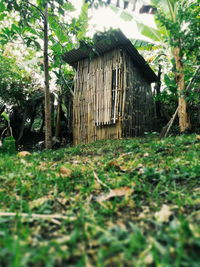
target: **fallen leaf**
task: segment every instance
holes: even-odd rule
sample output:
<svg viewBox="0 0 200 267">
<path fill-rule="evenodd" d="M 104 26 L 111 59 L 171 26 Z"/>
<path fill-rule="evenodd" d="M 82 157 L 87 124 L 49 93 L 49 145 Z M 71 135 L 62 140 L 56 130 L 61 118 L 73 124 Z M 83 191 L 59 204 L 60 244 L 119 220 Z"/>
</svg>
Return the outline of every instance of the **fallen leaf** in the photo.
<svg viewBox="0 0 200 267">
<path fill-rule="evenodd" d="M 109 167 L 113 167 L 117 170 L 122 172 L 126 172 L 130 170 L 125 166 L 120 164 L 121 163 L 116 160 L 112 160 L 114 161 L 110 161 L 108 164 Z"/>
<path fill-rule="evenodd" d="M 27 151 L 22 151 L 17 154 L 18 157 L 27 157 L 25 156 L 31 155 L 31 153 Z"/>
<path fill-rule="evenodd" d="M 72 169 L 71 171 L 70 169 L 65 167 L 66 166 L 61 166 L 59 171 L 62 177 L 70 177 L 72 173 Z"/>
<path fill-rule="evenodd" d="M 195 238 L 200 238 L 199 226 L 197 225 L 191 224 L 190 222 L 189 227 L 193 234 Z"/>
<path fill-rule="evenodd" d="M 200 135 L 197 135 L 196 138 L 196 140 L 200 141 Z"/>
<path fill-rule="evenodd" d="M 23 159 L 20 159 L 20 162 L 25 165 L 27 164 L 27 161 Z"/>
<path fill-rule="evenodd" d="M 113 160 L 109 162 L 108 165 L 110 167 L 114 167 L 119 168 L 119 163 L 115 160 Z"/>
<path fill-rule="evenodd" d="M 101 188 L 101 184 L 96 181 L 95 180 L 93 187 L 95 190 L 100 190 Z"/>
<path fill-rule="evenodd" d="M 168 222 L 170 217 L 172 214 L 171 210 L 170 210 L 169 206 L 165 205 L 163 205 L 160 211 L 155 213 L 155 217 L 158 222 Z"/>
<path fill-rule="evenodd" d="M 126 168 L 128 167 L 121 165 L 123 166 L 119 166 L 120 171 L 125 172 L 130 171 L 130 168 Z"/>
<path fill-rule="evenodd" d="M 144 174 L 144 168 L 140 168 L 138 171 L 139 176 L 140 175 Z"/>
<path fill-rule="evenodd" d="M 70 240 L 71 238 L 72 237 L 65 235 L 67 236 L 63 236 L 58 238 L 54 240 L 57 244 L 61 244 L 66 242 Z"/>
<path fill-rule="evenodd" d="M 44 171 L 48 169 L 48 164 L 45 162 L 41 162 L 39 166 L 38 165 L 37 170 L 42 171 Z"/>
<path fill-rule="evenodd" d="M 150 210 L 148 206 L 144 206 L 143 209 L 142 213 L 139 214 L 138 218 L 141 219 L 147 218 L 150 212 Z"/>
<path fill-rule="evenodd" d="M 138 164 L 137 168 L 143 168 L 144 166 L 144 165 L 140 163 L 141 164 Z"/>
<path fill-rule="evenodd" d="M 101 202 L 109 199 L 113 197 L 120 196 L 129 196 L 132 192 L 133 190 L 129 187 L 125 186 L 125 187 L 118 188 L 110 190 L 108 193 L 102 194 L 99 196 L 95 198 L 95 200 Z"/>
<path fill-rule="evenodd" d="M 138 219 L 145 219 L 147 217 L 145 213 L 143 213 L 143 212 L 139 214 Z"/>
<path fill-rule="evenodd" d="M 148 265 L 151 265 L 152 264 L 154 260 L 153 261 L 153 257 L 151 253 L 150 253 L 146 255 L 144 259 L 144 263 Z"/>
<path fill-rule="evenodd" d="M 196 192 L 200 192 L 200 187 L 198 187 L 193 190 Z"/>
<path fill-rule="evenodd" d="M 46 202 L 47 201 L 51 199 L 51 197 L 49 196 L 45 196 L 34 200 L 30 202 L 29 203 L 29 207 L 32 209 L 40 206 Z"/>
</svg>

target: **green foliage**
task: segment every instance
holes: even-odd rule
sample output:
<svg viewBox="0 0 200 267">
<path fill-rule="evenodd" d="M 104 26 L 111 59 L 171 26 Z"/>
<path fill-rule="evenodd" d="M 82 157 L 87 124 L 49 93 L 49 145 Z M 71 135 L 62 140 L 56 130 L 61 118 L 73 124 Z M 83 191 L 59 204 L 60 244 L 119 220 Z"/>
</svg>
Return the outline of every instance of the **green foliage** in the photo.
<svg viewBox="0 0 200 267">
<path fill-rule="evenodd" d="M 54 70 L 63 64 L 62 55 L 67 51 L 72 49 L 78 40 L 83 39 L 87 30 L 88 24 L 88 4 L 83 4 L 81 13 L 78 18 L 69 18 L 69 13 L 75 10 L 72 3 L 61 0 L 50 0 L 48 3 L 48 7 L 49 39 L 49 58 L 50 70 Z M 12 25 L 2 28 L 0 32 L 1 36 L 1 43 L 4 45 L 11 41 L 17 41 L 22 39 L 25 45 L 38 51 L 41 51 L 41 44 L 43 41 L 43 27 L 40 26 L 44 24 L 44 11 L 47 1 L 43 0 L 38 1 L 34 4 L 30 1 L 22 0 L 18 1 L 14 0 L 13 1 L 7 0 L 4 5 L 8 12 L 17 12 L 19 16 L 18 20 L 13 21 Z M 74 42 L 74 36 L 78 37 Z"/>
<path fill-rule="evenodd" d="M 110 1 L 98 0 L 85 0 L 85 3 L 89 4 L 90 7 L 99 8 L 99 7 L 108 5 L 109 3 L 108 2 Z"/>
<path fill-rule="evenodd" d="M 199 178 L 200 168 L 199 164 L 200 148 L 199 136 L 193 135 L 182 135 L 161 140 L 152 137 L 117 140 L 105 140 L 86 145 L 81 145 L 60 150 L 37 153 L 21 158 L 16 156 L 0 155 L 0 179 L 2 187 L 0 191 L 0 212 L 14 212 L 16 216 L 0 216 L 0 247 L 5 248 L 0 251 L 0 261 L 2 265 L 17 266 L 113 266 L 173 266 L 198 266 L 200 262 L 199 251 L 200 247 L 199 208 L 200 185 Z M 132 188 L 132 194 L 125 196 L 114 196 L 104 201 L 95 201 L 97 197 L 105 194 L 111 189 L 120 189 L 125 187 Z M 52 219 L 31 217 L 32 214 L 52 216 Z M 65 176 L 59 171 L 64 165 L 68 170 L 69 174 Z M 163 205 L 169 209 L 169 213 L 163 213 Z M 53 215 L 61 215 L 66 217 L 54 219 Z M 28 217 L 22 218 L 21 213 L 26 213 Z"/>
<path fill-rule="evenodd" d="M 11 155 L 16 153 L 15 139 L 11 136 L 7 137 L 5 137 L 5 139 L 3 141 L 2 147 L 0 147 L 0 153 L 5 153 Z"/>
<path fill-rule="evenodd" d="M 7 57 L 1 54 L 0 55 L 0 101 L 7 104 L 14 105 L 18 105 L 22 104 L 22 105 L 27 101 L 27 97 L 38 87 L 34 84 L 34 82 L 28 73 L 22 69 L 18 67 L 18 66 L 16 62 L 13 58 Z"/>
<path fill-rule="evenodd" d="M 6 112 L 2 112 L 0 115 L 1 116 L 8 122 L 9 122 L 9 117 L 7 113 Z"/>
<path fill-rule="evenodd" d="M 139 50 L 152 51 L 152 50 L 157 49 L 156 45 L 150 42 L 138 39 L 131 39 L 131 41 L 135 48 Z"/>
<path fill-rule="evenodd" d="M 120 15 L 126 19 L 136 21 L 140 33 L 149 39 L 152 44 L 151 59 L 151 66 L 153 66 L 155 70 L 158 64 L 162 64 L 163 80 L 164 85 L 161 94 L 158 98 L 167 105 L 170 101 L 174 102 L 178 96 L 175 92 L 176 87 L 175 72 L 176 71 L 173 50 L 174 47 L 178 46 L 181 51 L 182 62 L 184 66 L 184 71 L 186 87 L 187 87 L 197 68 L 200 56 L 200 52 L 199 48 L 200 44 L 200 39 L 198 38 L 200 30 L 199 25 L 199 5 L 198 0 L 190 0 L 192 1 L 184 0 L 180 1 L 176 0 L 152 0 L 151 4 L 158 10 L 154 16 L 157 27 L 156 29 L 151 27 L 136 19 L 131 13 L 124 11 Z M 197 104 L 197 100 L 199 92 L 197 89 L 199 86 L 198 77 L 189 92 L 184 92 L 185 97 L 191 105 Z M 141 43 L 141 47 L 137 46 L 138 49 L 143 49 L 143 45 L 149 49 L 145 44 Z M 144 54 L 148 59 L 148 53 Z M 172 103 L 173 108 L 175 103 Z"/>
<path fill-rule="evenodd" d="M 165 74 L 163 79 L 164 81 L 165 86 L 160 93 L 161 94 L 156 95 L 155 100 L 158 101 L 162 102 L 163 104 L 168 106 L 168 110 L 172 110 L 173 111 L 175 109 L 178 95 L 177 92 L 177 88 L 175 80 L 174 75 L 170 73 L 169 75 Z"/>
<path fill-rule="evenodd" d="M 200 46 L 200 41 L 198 37 L 200 28 L 199 27 L 199 7 L 196 0 L 188 1 L 184 0 L 182 1 L 168 1 L 169 3 L 168 7 L 170 12 L 166 14 L 166 9 L 162 6 L 158 7 L 158 12 L 156 16 L 156 20 L 158 21 L 160 26 L 165 28 L 168 33 L 164 40 L 169 46 L 172 49 L 177 46 L 180 47 L 181 52 L 182 62 L 184 66 L 184 71 L 186 86 L 188 85 L 194 74 L 198 65 L 200 54 L 198 47 Z M 184 92 L 185 97 L 187 101 L 191 106 L 199 103 L 198 97 L 198 93 L 197 89 L 199 85 L 198 77 L 195 82 L 192 86 L 188 92 Z M 173 82 L 170 78 L 169 80 L 169 75 L 165 75 L 164 80 L 168 93 L 174 93 L 175 86 L 175 81 Z M 173 65 L 175 63 L 172 61 Z M 173 76 L 173 74 L 170 75 Z"/>
</svg>

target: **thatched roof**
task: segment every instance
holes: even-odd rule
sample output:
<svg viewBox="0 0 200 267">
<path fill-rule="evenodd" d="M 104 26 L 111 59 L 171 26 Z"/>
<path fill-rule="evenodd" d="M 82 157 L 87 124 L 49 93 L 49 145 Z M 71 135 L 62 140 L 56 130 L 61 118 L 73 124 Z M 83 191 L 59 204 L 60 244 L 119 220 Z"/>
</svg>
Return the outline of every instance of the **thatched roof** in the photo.
<svg viewBox="0 0 200 267">
<path fill-rule="evenodd" d="M 119 30 L 113 30 L 108 32 L 100 34 L 96 34 L 93 39 L 94 43 L 93 45 L 87 45 L 81 46 L 77 49 L 74 49 L 68 52 L 64 55 L 64 60 L 69 64 L 74 67 L 76 67 L 77 62 L 82 59 L 86 58 L 90 58 L 94 56 L 95 55 L 100 55 L 106 52 L 108 52 L 114 49 L 115 48 L 119 47 L 127 51 L 127 52 L 130 56 L 135 66 L 138 67 L 143 74 L 146 79 L 149 83 L 156 82 L 157 80 L 157 76 L 149 66 L 147 62 L 144 59 L 138 52 L 136 48 L 132 45 L 131 41 Z"/>
</svg>

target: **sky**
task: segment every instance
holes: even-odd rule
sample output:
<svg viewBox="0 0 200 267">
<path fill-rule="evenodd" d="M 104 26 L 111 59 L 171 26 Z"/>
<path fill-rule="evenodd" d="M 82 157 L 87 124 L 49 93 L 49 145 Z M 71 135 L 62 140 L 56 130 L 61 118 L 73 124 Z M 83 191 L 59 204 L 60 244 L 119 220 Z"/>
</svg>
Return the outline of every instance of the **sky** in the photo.
<svg viewBox="0 0 200 267">
<path fill-rule="evenodd" d="M 89 31 L 88 35 L 90 36 L 94 35 L 95 32 L 108 30 L 110 28 L 117 28 L 121 29 L 124 34 L 129 38 L 138 39 L 146 39 L 138 32 L 136 24 L 134 20 L 128 21 L 126 21 L 119 16 L 123 13 L 123 9 L 117 9 L 117 7 L 115 12 L 109 7 L 101 8 L 103 7 L 96 9 L 94 9 L 90 10 L 90 14 Z M 149 26 L 155 27 L 154 21 L 152 15 L 143 14 L 139 14 L 139 3 L 136 7 L 136 11 L 134 13 L 130 10 L 129 12 L 137 19 L 141 21 Z M 71 0 L 71 1 L 77 10 L 77 12 L 80 12 L 80 8 L 81 6 L 82 0 Z M 148 4 L 149 0 L 145 0 L 144 2 Z"/>
<path fill-rule="evenodd" d="M 90 9 L 90 13 L 89 15 L 91 19 L 89 21 L 89 29 L 88 36 L 92 37 L 97 31 L 105 31 L 111 28 L 117 29 L 121 29 L 124 34 L 129 38 L 136 39 L 140 39 L 144 40 L 145 38 L 138 32 L 136 24 L 134 20 L 128 21 L 126 21 L 119 16 L 123 13 L 123 9 L 117 9 L 116 7 L 115 13 L 110 7 L 102 8 L 103 7 L 96 9 Z M 154 26 L 153 20 L 153 16 L 151 15 L 143 15 L 139 14 L 138 9 L 139 11 L 139 6 L 136 6 L 136 12 L 133 13 L 130 9 L 130 14 L 134 15 L 137 19 L 142 20 L 143 23 L 152 26 Z M 78 16 L 80 12 L 83 1 L 84 0 L 70 0 L 70 2 L 75 6 L 76 10 L 73 15 Z M 25 63 L 23 62 L 21 63 L 23 67 L 27 68 L 28 71 L 30 71 L 29 68 L 30 60 Z M 41 80 L 41 78 L 39 74 L 35 73 L 35 77 L 39 80 Z M 147 3 L 151 0 L 141 0 L 139 1 L 144 1 Z M 17 55 L 20 51 L 16 51 Z M 36 57 L 34 60 L 37 61 Z M 41 56 L 40 54 L 39 52 L 39 56 Z"/>
</svg>

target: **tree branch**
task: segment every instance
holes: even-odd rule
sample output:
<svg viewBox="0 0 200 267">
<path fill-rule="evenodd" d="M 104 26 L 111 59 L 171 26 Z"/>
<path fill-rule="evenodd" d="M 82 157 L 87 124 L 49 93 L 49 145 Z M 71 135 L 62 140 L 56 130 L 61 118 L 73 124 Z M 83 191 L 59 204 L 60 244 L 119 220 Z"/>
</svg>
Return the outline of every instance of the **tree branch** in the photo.
<svg viewBox="0 0 200 267">
<path fill-rule="evenodd" d="M 195 80 L 197 75 L 198 75 L 198 74 L 200 70 L 200 66 L 198 67 L 197 68 L 193 76 L 188 85 L 186 89 L 187 90 L 185 91 L 190 90 L 191 86 Z"/>
<path fill-rule="evenodd" d="M 74 93 L 66 81 L 62 73 L 62 70 L 61 72 L 61 76 L 65 84 L 68 88 L 70 91 L 70 92 L 74 98 Z"/>
<path fill-rule="evenodd" d="M 33 7 L 39 11 L 43 18 L 44 19 L 45 19 L 45 15 L 40 8 L 39 8 L 35 5 L 29 2 L 28 3 L 29 5 Z"/>
</svg>

